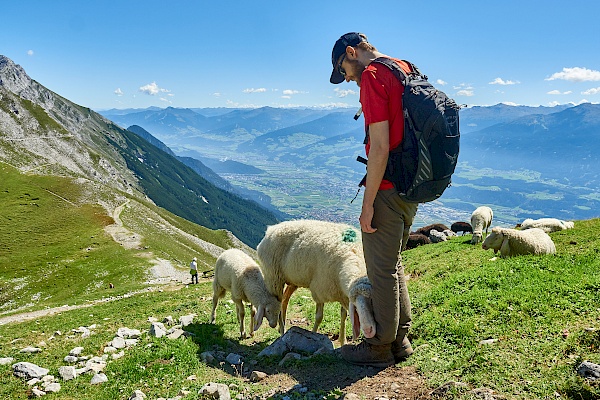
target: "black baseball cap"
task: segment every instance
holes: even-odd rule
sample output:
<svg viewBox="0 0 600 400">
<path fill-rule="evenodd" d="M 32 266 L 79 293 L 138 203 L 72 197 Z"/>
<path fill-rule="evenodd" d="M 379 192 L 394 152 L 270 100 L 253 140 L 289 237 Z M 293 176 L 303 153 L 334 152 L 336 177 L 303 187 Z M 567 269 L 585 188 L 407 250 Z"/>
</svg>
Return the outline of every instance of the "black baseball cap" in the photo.
<svg viewBox="0 0 600 400">
<path fill-rule="evenodd" d="M 353 47 L 366 40 L 366 36 L 360 33 L 356 32 L 351 32 L 343 35 L 336 41 L 332 51 L 332 60 L 333 70 L 329 81 L 333 84 L 339 84 L 345 80 L 344 76 L 340 73 L 337 67 L 337 62 L 341 56 L 345 53 L 347 45 Z"/>
</svg>

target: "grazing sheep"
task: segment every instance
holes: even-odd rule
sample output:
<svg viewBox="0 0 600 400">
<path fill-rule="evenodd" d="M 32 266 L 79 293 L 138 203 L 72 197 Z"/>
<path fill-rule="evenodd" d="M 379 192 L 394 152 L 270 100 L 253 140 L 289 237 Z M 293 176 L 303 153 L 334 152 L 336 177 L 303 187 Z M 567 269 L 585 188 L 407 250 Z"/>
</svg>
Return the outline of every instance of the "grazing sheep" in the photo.
<svg viewBox="0 0 600 400">
<path fill-rule="evenodd" d="M 406 250 L 415 248 L 419 246 L 432 243 L 428 236 L 426 236 L 423 234 L 414 232 L 410 232 L 409 235 L 405 248 L 402 250 Z"/>
<path fill-rule="evenodd" d="M 430 239 L 432 243 L 437 243 L 447 241 L 447 238 L 445 234 L 441 232 L 434 229 L 431 229 L 429 235 L 429 239 Z"/>
<path fill-rule="evenodd" d="M 447 229 L 442 232 L 447 238 L 456 237 L 457 235 L 456 233 L 449 229 Z"/>
<path fill-rule="evenodd" d="M 317 306 L 313 331 L 316 332 L 323 318 L 324 302 L 337 302 L 341 303 L 340 343 L 345 344 L 345 322 L 348 310 L 353 311 L 351 317 L 353 323 L 353 334 L 355 338 L 359 335 L 358 327 L 362 328 L 364 335 L 371 339 L 376 333 L 370 298 L 363 294 L 370 291 L 365 289 L 366 269 L 362 247 L 360 232 L 346 224 L 312 220 L 297 220 L 284 222 L 268 227 L 265 236 L 259 244 L 257 250 L 267 287 L 270 292 L 283 302 L 279 322 L 281 335 L 285 330 L 285 320 L 287 305 L 290 297 L 298 287 L 308 287 Z M 286 284 L 285 293 L 283 289 Z"/>
<path fill-rule="evenodd" d="M 493 249 L 495 254 L 499 251 L 503 258 L 519 255 L 534 254 L 534 255 L 553 254 L 557 251 L 551 237 L 541 229 L 537 228 L 531 228 L 524 231 L 520 230 L 505 228 L 495 227 L 487 238 L 483 242 L 482 247 L 484 250 Z"/>
<path fill-rule="evenodd" d="M 470 223 L 461 221 L 452 224 L 450 229 L 455 233 L 462 232 L 462 236 L 466 233 L 473 233 L 473 229 Z"/>
<path fill-rule="evenodd" d="M 442 232 L 447 229 L 450 229 L 445 225 L 440 223 L 436 223 L 434 224 L 428 225 L 424 227 L 418 228 L 415 233 L 421 233 L 429 237 L 430 235 L 430 231 L 433 229 L 439 231 L 437 232 Z"/>
<path fill-rule="evenodd" d="M 213 287 L 213 304 L 210 322 L 214 324 L 218 300 L 224 296 L 226 291 L 230 291 L 232 299 L 236 305 L 237 317 L 240 324 L 240 334 L 243 339 L 247 337 L 244 327 L 244 307 L 242 300 L 251 304 L 251 318 L 252 324 L 249 335 L 253 337 L 253 332 L 259 328 L 265 315 L 272 329 L 277 326 L 281 305 L 278 299 L 267 290 L 261 270 L 257 263 L 243 251 L 236 249 L 227 249 L 217 259 L 214 272 Z"/>
<path fill-rule="evenodd" d="M 487 236 L 488 232 L 488 229 L 491 225 L 493 218 L 493 212 L 491 208 L 486 206 L 480 206 L 472 213 L 471 220 L 471 224 L 473 231 L 473 235 L 471 240 L 471 244 L 476 244 L 481 242 L 484 229 Z"/>
<path fill-rule="evenodd" d="M 532 228 L 539 228 L 543 230 L 547 233 L 549 233 L 562 230 L 571 229 L 574 227 L 574 222 L 561 220 L 554 218 L 542 218 L 535 220 L 529 218 L 524 220 L 520 225 L 520 229 L 524 230 Z"/>
</svg>

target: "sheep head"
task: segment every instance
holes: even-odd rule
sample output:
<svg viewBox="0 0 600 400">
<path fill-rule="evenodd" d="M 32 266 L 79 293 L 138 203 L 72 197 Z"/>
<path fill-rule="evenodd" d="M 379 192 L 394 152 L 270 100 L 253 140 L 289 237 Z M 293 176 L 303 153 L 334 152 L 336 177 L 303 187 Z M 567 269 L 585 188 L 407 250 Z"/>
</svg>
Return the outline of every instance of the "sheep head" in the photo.
<svg viewBox="0 0 600 400">
<path fill-rule="evenodd" d="M 493 249 L 495 254 L 499 251 L 505 239 L 505 237 L 502 232 L 502 228 L 496 227 L 492 229 L 491 234 L 487 236 L 482 245 L 482 249 L 486 250 Z"/>
<path fill-rule="evenodd" d="M 266 317 L 268 321 L 271 328 L 275 328 L 279 321 L 279 316 L 281 309 L 281 303 L 273 296 L 268 299 L 267 304 L 260 304 L 257 311 L 255 315 L 254 326 L 254 331 L 258 330 L 262 323 L 264 317 Z"/>
<path fill-rule="evenodd" d="M 372 286 L 367 276 L 356 279 L 351 285 L 349 292 L 349 312 L 352 325 L 354 339 L 358 338 L 361 327 L 365 337 L 370 338 L 374 337 L 376 333 L 376 324 L 374 319 L 372 302 L 371 298 Z"/>
</svg>

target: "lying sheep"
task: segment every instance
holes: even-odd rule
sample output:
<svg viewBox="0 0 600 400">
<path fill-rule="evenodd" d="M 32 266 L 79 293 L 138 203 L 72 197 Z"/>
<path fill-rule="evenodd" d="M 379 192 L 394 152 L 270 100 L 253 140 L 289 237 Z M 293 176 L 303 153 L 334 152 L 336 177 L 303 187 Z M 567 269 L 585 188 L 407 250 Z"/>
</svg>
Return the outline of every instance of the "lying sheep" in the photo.
<svg viewBox="0 0 600 400">
<path fill-rule="evenodd" d="M 447 241 L 447 237 L 444 233 L 434 229 L 431 229 L 429 235 L 429 239 L 430 239 L 432 243 L 437 243 Z"/>
<path fill-rule="evenodd" d="M 437 232 L 442 232 L 445 230 L 449 229 L 446 225 L 439 223 L 434 223 L 436 224 L 431 224 L 417 229 L 415 233 L 421 233 L 429 237 L 430 235 L 430 231 L 433 229 L 439 231 Z"/>
<path fill-rule="evenodd" d="M 487 236 L 488 232 L 488 229 L 491 225 L 493 218 L 493 212 L 491 208 L 486 206 L 480 206 L 472 213 L 471 220 L 471 224 L 473 231 L 473 235 L 471 240 L 471 244 L 476 244 L 481 242 L 484 229 Z"/>
<path fill-rule="evenodd" d="M 456 237 L 457 235 L 456 233 L 449 229 L 447 229 L 442 232 L 447 238 Z"/>
<path fill-rule="evenodd" d="M 525 230 L 520 230 L 505 228 L 495 227 L 487 238 L 483 242 L 482 247 L 484 250 L 493 249 L 495 254 L 500 251 L 501 256 L 505 258 L 518 255 L 535 254 L 533 255 L 553 254 L 557 251 L 551 237 L 541 229 L 537 228 L 532 228 Z"/>
<path fill-rule="evenodd" d="M 244 308 L 243 301 L 251 303 L 251 317 L 252 325 L 249 336 L 253 336 L 253 332 L 259 328 L 265 316 L 269 322 L 269 326 L 276 328 L 281 305 L 278 299 L 267 290 L 261 270 L 258 265 L 249 255 L 238 249 L 227 249 L 217 259 L 214 272 L 213 287 L 213 304 L 210 323 L 215 323 L 217 301 L 224 296 L 226 291 L 230 291 L 232 299 L 236 305 L 237 317 L 240 324 L 240 334 L 243 339 L 247 337 L 244 327 Z"/>
<path fill-rule="evenodd" d="M 458 232 L 462 232 L 462 236 L 466 233 L 473 233 L 473 229 L 470 223 L 461 221 L 452 224 L 450 229 L 455 233 L 458 234 Z"/>
<path fill-rule="evenodd" d="M 529 218 L 524 220 L 520 225 L 520 229 L 524 230 L 532 228 L 539 228 L 543 230 L 547 233 L 549 233 L 562 230 L 571 229 L 574 227 L 574 222 L 561 220 L 554 218 L 542 218 L 535 220 Z"/>
<path fill-rule="evenodd" d="M 366 279 L 366 269 L 361 241 L 360 232 L 345 224 L 312 220 L 297 220 L 284 222 L 268 227 L 265 236 L 259 244 L 257 250 L 267 287 L 270 292 L 282 301 L 282 310 L 279 322 L 281 335 L 285 330 L 285 318 L 288 301 L 293 292 L 299 287 L 308 287 L 317 306 L 313 330 L 315 333 L 322 321 L 324 302 L 337 302 L 341 303 L 340 344 L 345 344 L 345 320 L 350 309 L 354 338 L 358 336 L 360 327 L 367 338 L 373 337 L 376 333 L 375 325 L 369 293 L 370 285 Z M 286 284 L 285 294 L 283 289 Z"/>
<path fill-rule="evenodd" d="M 402 250 L 406 250 L 415 248 L 419 246 L 432 243 L 428 236 L 426 236 L 423 234 L 414 232 L 410 232 L 409 235 L 405 248 Z"/>
</svg>

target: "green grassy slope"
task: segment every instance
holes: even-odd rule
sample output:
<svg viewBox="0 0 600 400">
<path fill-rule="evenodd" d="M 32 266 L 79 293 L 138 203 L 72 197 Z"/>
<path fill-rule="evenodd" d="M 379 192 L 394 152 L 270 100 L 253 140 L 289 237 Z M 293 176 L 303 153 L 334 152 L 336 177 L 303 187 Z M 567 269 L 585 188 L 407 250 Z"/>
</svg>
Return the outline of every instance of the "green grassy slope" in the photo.
<svg viewBox="0 0 600 400">
<path fill-rule="evenodd" d="M 554 398 L 556 392 L 564 399 L 594 399 L 600 397 L 600 384 L 582 379 L 576 373 L 577 366 L 585 359 L 600 365 L 600 271 L 598 257 L 600 220 L 576 221 L 575 229 L 551 234 L 557 248 L 557 254 L 539 257 L 525 256 L 508 259 L 493 259 L 493 253 L 469 244 L 470 235 L 408 251 L 403 254 L 413 307 L 413 325 L 410 334 L 416 352 L 403 365 L 414 365 L 432 389 L 448 381 L 460 381 L 472 388 L 487 387 L 510 399 L 533 399 Z M 235 383 L 231 393 L 259 394 L 270 389 L 260 384 L 252 384 L 240 377 L 226 365 L 208 365 L 201 361 L 200 352 L 214 349 L 242 354 L 251 359 L 279 336 L 276 330 L 263 326 L 253 339 L 240 340 L 233 306 L 223 300 L 218 309 L 216 326 L 208 323 L 211 306 L 210 281 L 180 290 L 139 294 L 125 299 L 27 322 L 0 326 L 0 357 L 15 357 L 16 361 L 29 361 L 47 367 L 55 376 L 63 358 L 74 346 L 83 346 L 87 354 L 99 354 L 120 326 L 145 330 L 149 329 L 148 317 L 163 318 L 171 314 L 174 318 L 194 312 L 198 315 L 190 329 L 197 336 L 188 340 L 152 339 L 144 335 L 141 345 L 127 350 L 124 358 L 110 362 L 107 368 L 109 382 L 100 388 L 88 385 L 89 376 L 62 383 L 63 388 L 53 399 L 105 399 L 126 398 L 136 389 L 141 389 L 151 398 L 174 396 L 183 386 L 195 393 L 206 382 Z M 305 289 L 292 296 L 287 317 L 296 321 L 306 319 L 305 327 L 310 329 L 314 316 L 314 304 Z M 13 376 L 9 366 L 0 366 L 0 398 L 26 399 L 27 384 Z M 333 356 L 322 356 L 317 360 L 298 361 L 294 367 L 310 371 L 333 366 L 342 375 L 346 364 Z M 334 338 L 339 328 L 339 305 L 327 304 L 320 331 Z M 96 334 L 86 339 L 61 336 L 49 342 L 48 337 L 56 330 L 64 331 L 97 323 Z M 20 348 L 46 341 L 42 354 L 30 355 L 19 354 Z M 448 398 L 471 398 L 466 389 L 455 389 Z M 186 380 L 192 373 L 198 377 L 194 382 Z M 486 339 L 496 339 L 491 344 L 481 344 Z"/>
</svg>

